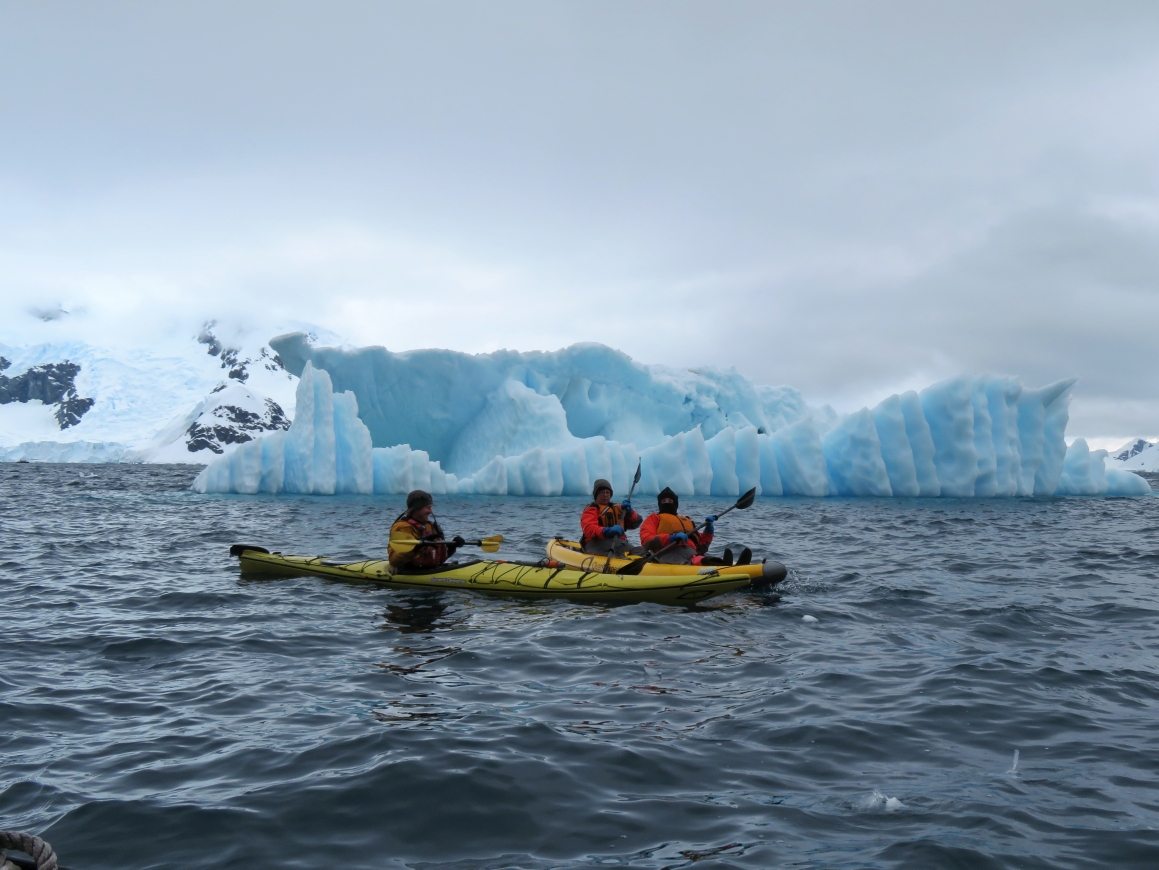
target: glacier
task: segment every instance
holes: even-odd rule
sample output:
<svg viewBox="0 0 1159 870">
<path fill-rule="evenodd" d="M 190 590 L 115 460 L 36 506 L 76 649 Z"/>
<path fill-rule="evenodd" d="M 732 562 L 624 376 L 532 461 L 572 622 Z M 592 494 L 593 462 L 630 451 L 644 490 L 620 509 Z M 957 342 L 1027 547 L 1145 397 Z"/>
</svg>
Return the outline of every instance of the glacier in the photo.
<svg viewBox="0 0 1159 870">
<path fill-rule="evenodd" d="M 269 347 L 217 339 L 208 322 L 197 337 L 186 342 L 168 341 L 156 348 L 112 348 L 73 340 L 19 348 L 0 344 L 0 461 L 91 462 L 166 462 L 204 464 L 209 458 L 227 453 L 259 433 L 289 426 L 297 377 L 284 370 Z"/>
<path fill-rule="evenodd" d="M 1135 474 L 1106 466 L 1106 451 L 1091 450 L 1082 438 L 1067 446 L 1065 436 L 1073 378 L 1033 390 L 1006 376 L 961 376 L 898 395 L 839 419 L 830 409 L 811 409 L 793 388 L 756 386 L 733 370 L 681 370 L 641 365 L 618 351 L 598 344 L 580 344 L 555 352 L 468 354 L 436 349 L 395 354 L 383 348 L 315 348 L 304 334 L 292 333 L 269 341 L 288 371 L 299 376 L 293 421 L 288 430 L 264 434 L 213 460 L 195 479 L 192 489 L 204 493 L 402 494 L 416 488 L 443 493 L 532 496 L 587 495 L 595 478 L 605 477 L 623 494 L 639 462 L 641 494 L 654 494 L 667 485 L 681 495 L 736 496 L 752 487 L 762 496 L 975 497 L 1076 495 L 1131 496 L 1151 494 L 1149 483 Z"/>
</svg>

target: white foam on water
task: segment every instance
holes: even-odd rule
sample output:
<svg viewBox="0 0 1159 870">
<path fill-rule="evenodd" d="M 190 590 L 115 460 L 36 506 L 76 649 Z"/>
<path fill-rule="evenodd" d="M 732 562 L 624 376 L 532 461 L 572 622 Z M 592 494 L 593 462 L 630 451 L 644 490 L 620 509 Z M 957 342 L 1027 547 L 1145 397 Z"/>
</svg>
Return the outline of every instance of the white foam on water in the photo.
<svg viewBox="0 0 1159 870">
<path fill-rule="evenodd" d="M 905 808 L 905 804 L 895 797 L 889 797 L 883 794 L 880 789 L 875 788 L 871 794 L 860 802 L 860 809 L 867 811 L 883 810 L 889 812 L 900 810 Z"/>
<path fill-rule="evenodd" d="M 1015 749 L 1013 755 L 1013 759 L 1012 766 L 1007 772 L 1007 774 L 1012 775 L 1017 775 L 1017 770 L 1019 758 L 1019 750 Z"/>
</svg>

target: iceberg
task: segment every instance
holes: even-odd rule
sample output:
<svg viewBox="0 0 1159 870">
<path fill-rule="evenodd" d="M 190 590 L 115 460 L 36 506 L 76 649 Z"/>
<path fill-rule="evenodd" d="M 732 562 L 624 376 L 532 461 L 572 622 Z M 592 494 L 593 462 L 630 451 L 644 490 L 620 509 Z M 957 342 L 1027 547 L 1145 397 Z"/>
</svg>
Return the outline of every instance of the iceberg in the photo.
<svg viewBox="0 0 1159 870">
<path fill-rule="evenodd" d="M 641 365 L 611 348 L 586 343 L 551 353 L 500 352 L 476 355 L 434 350 L 395 354 L 383 348 L 315 348 L 298 333 L 270 341 L 288 370 L 300 376 L 290 429 L 263 435 L 210 462 L 192 484 L 202 493 L 402 494 L 416 488 L 442 493 L 529 496 L 588 495 L 595 478 L 609 478 L 617 492 L 626 492 L 638 463 L 642 474 L 637 493 L 653 495 L 667 485 L 681 495 L 735 497 L 752 488 L 764 496 L 928 497 L 1123 496 L 1150 494 L 1148 482 L 1129 472 L 1105 467 L 1106 451 L 1091 451 L 1082 438 L 1067 446 L 1064 438 L 1073 379 L 1030 390 L 1011 377 L 961 376 L 898 395 L 839 419 L 830 409 L 810 410 L 796 389 L 754 386 L 734 371 L 685 371 Z"/>
</svg>

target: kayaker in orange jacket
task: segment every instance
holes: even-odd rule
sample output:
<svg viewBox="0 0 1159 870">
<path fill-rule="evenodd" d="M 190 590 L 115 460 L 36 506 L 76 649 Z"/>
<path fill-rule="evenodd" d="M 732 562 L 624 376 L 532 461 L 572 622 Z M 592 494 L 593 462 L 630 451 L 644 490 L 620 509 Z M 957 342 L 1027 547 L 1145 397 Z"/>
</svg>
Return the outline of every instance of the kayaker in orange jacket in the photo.
<svg viewBox="0 0 1159 870">
<path fill-rule="evenodd" d="M 618 504 L 612 503 L 613 490 L 610 482 L 604 479 L 597 479 L 593 486 L 593 501 L 584 510 L 581 516 L 581 544 L 584 552 L 599 555 L 640 555 L 644 552 L 641 548 L 632 546 L 628 541 L 625 532 L 639 527 L 642 521 L 627 499 Z"/>
<path fill-rule="evenodd" d="M 641 545 L 647 550 L 658 551 L 672 544 L 671 548 L 657 556 L 655 561 L 664 564 L 733 565 L 732 550 L 725 549 L 723 558 L 706 556 L 707 551 L 714 537 L 714 516 L 707 517 L 702 531 L 697 531 L 695 525 L 689 517 L 677 514 L 679 498 L 674 491 L 667 487 L 657 495 L 658 512 L 650 515 L 644 520 L 640 530 Z M 742 559 L 743 565 L 748 562 Z"/>
</svg>

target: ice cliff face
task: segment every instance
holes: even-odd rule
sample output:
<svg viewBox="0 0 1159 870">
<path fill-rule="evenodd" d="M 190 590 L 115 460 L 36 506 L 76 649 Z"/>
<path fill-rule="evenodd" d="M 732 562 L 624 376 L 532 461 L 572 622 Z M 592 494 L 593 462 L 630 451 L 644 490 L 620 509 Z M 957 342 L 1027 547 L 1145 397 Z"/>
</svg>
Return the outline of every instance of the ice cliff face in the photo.
<svg viewBox="0 0 1159 870">
<path fill-rule="evenodd" d="M 472 473 L 496 455 L 513 456 L 536 446 L 553 449 L 573 438 L 598 437 L 643 448 L 661 444 L 666 438 L 698 428 L 707 439 L 727 428 L 754 427 L 767 434 L 811 413 L 799 392 L 789 387 L 757 387 L 733 370 L 683 370 L 641 365 L 620 352 L 599 344 L 578 344 L 556 352 L 502 352 L 474 355 L 443 350 L 423 350 L 397 354 L 380 347 L 351 350 L 313 346 L 304 334 L 292 333 L 269 341 L 290 373 L 301 374 L 307 362 L 329 373 L 336 390 L 352 392 L 376 448 L 408 443 L 459 475 Z"/>
<path fill-rule="evenodd" d="M 200 492 L 401 493 L 417 487 L 435 492 L 534 495 L 588 494 L 593 480 L 605 476 L 623 494 L 638 461 L 642 471 L 639 493 L 655 493 L 667 485 L 682 495 L 736 496 L 752 487 L 765 496 L 950 496 L 1142 495 L 1151 492 L 1146 482 L 1131 473 L 1104 468 L 1105 451 L 1090 451 L 1080 438 L 1068 449 L 1064 439 L 1072 380 L 1029 391 L 1011 377 L 954 378 L 917 392 L 891 396 L 876 406 L 821 426 L 794 389 L 754 387 L 734 372 L 678 371 L 640 365 L 606 346 L 582 345 L 554 353 L 469 355 L 440 350 L 393 354 L 380 347 L 349 351 L 311 346 L 296 334 L 270 341 L 289 370 L 301 373 L 295 420 L 286 434 L 266 435 L 211 463 L 194 482 Z"/>
</svg>

